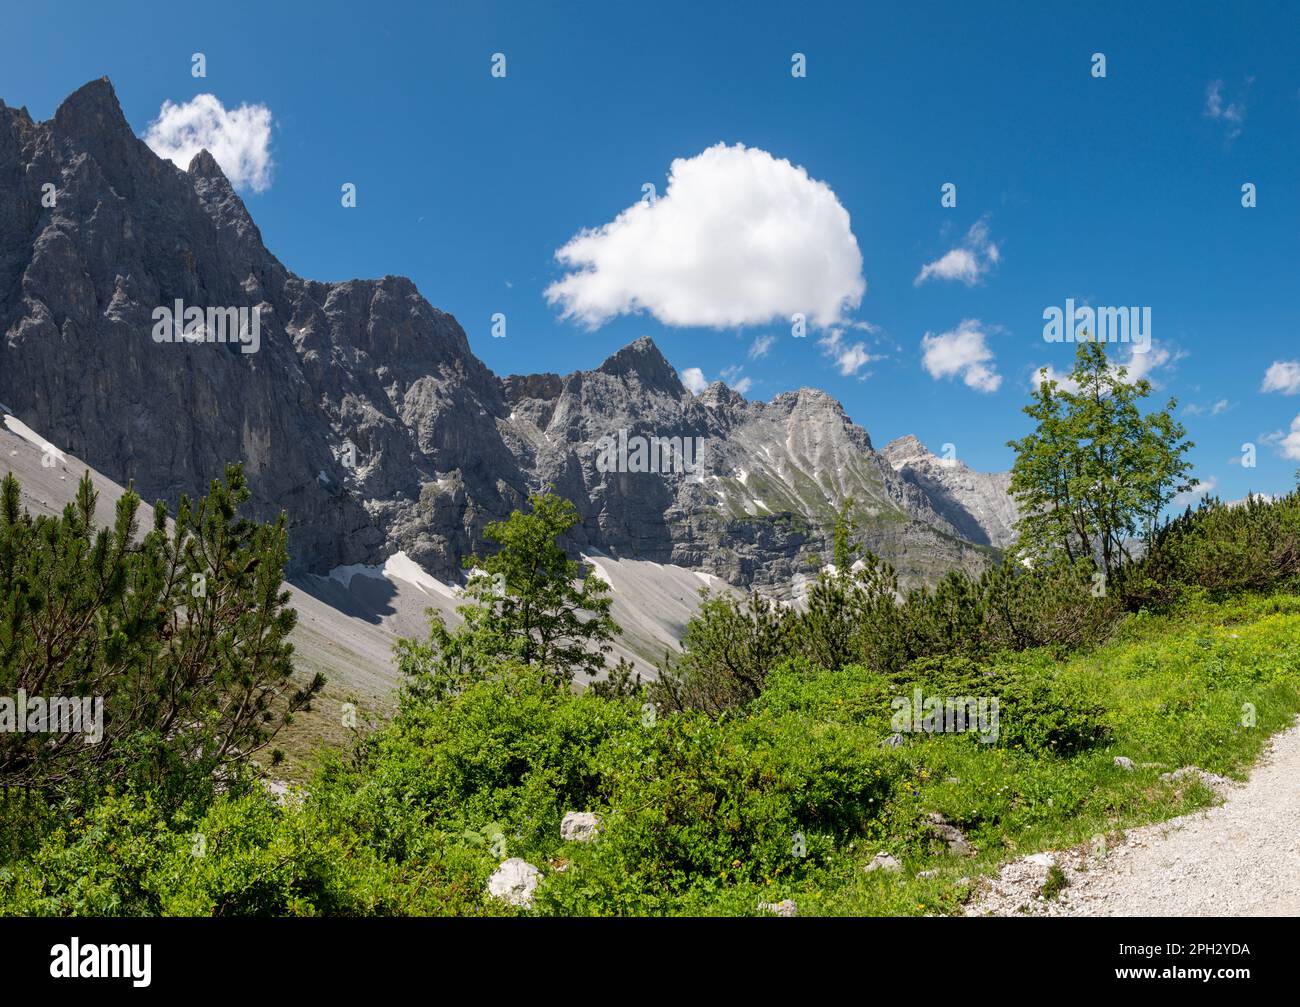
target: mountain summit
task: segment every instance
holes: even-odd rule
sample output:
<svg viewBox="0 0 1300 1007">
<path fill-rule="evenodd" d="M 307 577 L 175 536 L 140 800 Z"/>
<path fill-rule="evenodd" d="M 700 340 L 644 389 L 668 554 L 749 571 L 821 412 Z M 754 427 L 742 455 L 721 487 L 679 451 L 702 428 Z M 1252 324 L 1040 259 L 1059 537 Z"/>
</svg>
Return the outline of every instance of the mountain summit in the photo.
<svg viewBox="0 0 1300 1007">
<path fill-rule="evenodd" d="M 549 487 L 575 501 L 583 518 L 572 545 L 714 573 L 733 583 L 770 585 L 778 594 L 827 556 L 835 512 L 852 497 L 862 544 L 896 563 L 905 581 L 929 580 L 956 565 L 977 569 L 1006 538 L 997 505 L 875 452 L 869 438 L 826 393 L 807 388 L 752 403 L 719 383 L 693 396 L 650 338 L 637 339 L 591 371 L 498 378 L 474 355 L 461 326 L 401 277 L 326 283 L 300 278 L 277 260 L 213 156 L 202 150 L 184 171 L 156 155 L 132 134 L 107 78 L 79 88 L 46 123 L 0 102 L 0 397 L 25 424 L 118 482 L 132 481 L 147 500 L 202 492 L 229 460 L 245 464 L 259 517 L 289 513 L 293 573 L 380 562 L 400 550 L 444 580 L 458 577 L 462 558 L 480 546 L 484 525 L 523 505 L 529 492 Z M 157 341 L 154 316 L 177 306 L 257 318 L 261 341 L 256 353 L 232 343 Z M 690 446 L 690 459 L 652 471 L 602 463 L 600 444 L 640 444 Z"/>
</svg>

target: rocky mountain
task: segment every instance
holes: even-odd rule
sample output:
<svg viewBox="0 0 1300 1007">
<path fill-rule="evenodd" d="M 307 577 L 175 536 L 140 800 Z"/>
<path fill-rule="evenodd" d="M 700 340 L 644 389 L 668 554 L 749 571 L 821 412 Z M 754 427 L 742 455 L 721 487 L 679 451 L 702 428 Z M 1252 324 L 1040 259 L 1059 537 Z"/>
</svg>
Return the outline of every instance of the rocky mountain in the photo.
<svg viewBox="0 0 1300 1007">
<path fill-rule="evenodd" d="M 133 134 L 106 78 L 67 97 L 48 123 L 0 103 L 0 400 L 21 421 L 118 484 L 131 480 L 147 500 L 203 491 L 229 460 L 244 462 L 260 516 L 289 512 L 293 574 L 304 575 L 351 565 L 381 564 L 399 551 L 444 582 L 458 578 L 461 558 L 480 545 L 482 528 L 548 485 L 576 502 L 584 520 L 572 544 L 577 551 L 689 568 L 781 594 L 828 556 L 834 514 L 851 497 L 862 543 L 895 563 L 907 584 L 932 579 L 951 567 L 980 568 L 1006 539 L 1006 509 L 993 498 L 997 477 L 964 471 L 956 481 L 875 451 L 869 438 L 827 394 L 807 388 L 751 403 L 719 383 L 694 396 L 649 338 L 637 340 L 591 371 L 499 378 L 474 356 L 457 320 L 427 303 L 409 280 L 399 277 L 324 284 L 298 277 L 267 251 L 255 223 L 211 156 L 201 151 L 185 171 L 158 157 Z M 159 341 L 158 310 L 176 305 L 209 312 L 189 340 Z M 212 310 L 243 312 L 260 326 L 257 344 L 213 337 Z"/>
<path fill-rule="evenodd" d="M 938 512 L 966 540 L 1004 549 L 1015 540 L 1014 525 L 1018 516 L 1014 499 L 1009 495 L 1010 472 L 984 473 L 975 471 L 956 458 L 941 458 L 934 455 L 911 434 L 890 442 L 882 452 L 889 464 L 907 481 L 922 491 Z"/>
</svg>

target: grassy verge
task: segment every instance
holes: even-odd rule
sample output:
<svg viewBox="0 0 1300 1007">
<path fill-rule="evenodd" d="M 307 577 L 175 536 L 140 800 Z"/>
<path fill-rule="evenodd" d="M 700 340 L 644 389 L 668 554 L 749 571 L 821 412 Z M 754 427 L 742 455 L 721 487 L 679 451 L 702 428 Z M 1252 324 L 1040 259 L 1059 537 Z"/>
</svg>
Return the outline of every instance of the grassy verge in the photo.
<svg viewBox="0 0 1300 1007">
<path fill-rule="evenodd" d="M 1003 861 L 1041 850 L 1090 844 L 1097 835 L 1113 838 L 1126 829 L 1178 816 L 1214 803 L 1215 795 L 1199 782 L 1161 783 L 1160 774 L 1191 764 L 1224 776 L 1242 778 L 1271 735 L 1289 726 L 1300 707 L 1300 599 L 1292 595 L 1241 598 L 1219 604 L 1198 601 L 1170 616 L 1131 618 L 1109 644 L 1049 668 L 1061 689 L 1103 707 L 1110 736 L 1105 744 L 1065 758 L 981 745 L 966 736 L 934 735 L 910 742 L 906 750 L 915 765 L 924 804 L 960 828 L 978 852 L 973 858 L 932 852 L 908 830 L 887 835 L 834 872 L 839 885 L 788 893 L 808 913 L 875 915 L 956 912 L 971 889 L 959 880 L 994 873 Z M 892 852 L 904 865 L 898 873 L 865 873 L 862 868 L 880 848 Z M 1029 653 L 1008 659 L 1021 666 L 1046 663 L 1045 655 Z M 1133 761 L 1132 771 L 1115 764 L 1116 755 Z M 932 878 L 916 879 L 922 870 L 936 872 Z"/>
</svg>

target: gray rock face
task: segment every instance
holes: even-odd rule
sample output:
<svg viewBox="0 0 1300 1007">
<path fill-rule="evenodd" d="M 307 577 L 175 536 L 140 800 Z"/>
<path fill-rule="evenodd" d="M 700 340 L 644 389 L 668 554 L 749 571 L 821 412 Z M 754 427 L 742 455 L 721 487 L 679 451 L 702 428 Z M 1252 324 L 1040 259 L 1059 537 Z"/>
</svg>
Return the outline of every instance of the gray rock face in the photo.
<svg viewBox="0 0 1300 1007">
<path fill-rule="evenodd" d="M 1005 536 L 986 476 L 963 470 L 972 492 L 880 454 L 834 399 L 810 388 L 751 403 L 719 383 L 694 396 L 649 339 L 637 340 L 591 371 L 497 378 L 475 357 L 457 320 L 429 305 L 404 277 L 321 283 L 295 276 L 264 247 L 259 230 L 211 155 L 201 151 L 185 172 L 156 156 L 132 134 L 107 78 L 74 92 L 47 123 L 0 104 L 0 402 L 35 430 L 117 482 L 132 480 L 146 501 L 199 493 L 232 461 L 244 462 L 257 517 L 290 516 L 291 575 L 383 560 L 399 549 L 444 581 L 460 578 L 460 559 L 480 544 L 483 526 L 524 504 L 528 492 L 550 486 L 576 502 L 583 519 L 571 547 L 681 565 L 786 596 L 829 555 L 835 512 L 851 496 L 861 544 L 895 564 L 904 586 L 933 580 L 951 568 L 981 569 Z M 261 331 L 257 353 L 232 342 L 156 343 L 154 310 L 179 301 L 188 307 L 257 310 Z M 640 438 L 677 438 L 667 471 L 637 471 L 635 448 L 611 461 L 609 447 Z M 56 186 L 56 205 L 42 205 L 44 183 Z"/>
<path fill-rule="evenodd" d="M 959 535 L 969 541 L 1004 549 L 1015 540 L 1014 525 L 1018 517 L 1015 499 L 1009 495 L 1010 472 L 983 473 L 972 470 L 957 458 L 948 459 L 935 456 L 911 434 L 890 442 L 882 452 L 890 465 L 906 480 L 920 489 L 931 502 L 937 512 L 950 523 Z"/>
<path fill-rule="evenodd" d="M 765 587 L 781 598 L 795 595 L 799 579 L 812 576 L 829 555 L 836 512 L 851 497 L 860 543 L 895 564 L 904 586 L 930 580 L 955 567 L 981 570 L 988 556 L 963 540 L 922 489 L 898 475 L 874 449 L 865 430 L 851 422 L 839 402 L 823 392 L 806 388 L 778 395 L 769 402 L 750 402 L 717 381 L 697 397 L 686 389 L 652 341 L 643 337 L 616 353 L 593 372 L 506 378 L 504 384 L 511 411 L 510 425 L 522 462 L 539 484 L 549 484 L 577 503 L 585 518 L 579 545 L 599 547 L 611 553 L 706 570 L 732 583 Z M 637 441 L 692 445 L 679 464 L 659 465 L 659 472 L 638 471 Z M 613 470 L 600 442 L 615 446 Z"/>
<path fill-rule="evenodd" d="M 69 96 L 49 123 L 34 123 L 24 113 L 0 107 L 0 398 L 45 436 L 119 482 L 133 481 L 146 500 L 202 491 L 229 461 L 243 460 L 260 517 L 289 512 L 294 569 L 323 569 L 385 556 L 396 542 L 414 546 L 413 557 L 443 572 L 453 567 L 489 518 L 505 515 L 527 488 L 496 426 L 506 410 L 499 381 L 474 357 L 456 320 L 428 305 L 408 279 L 398 278 L 326 284 L 297 278 L 265 249 L 256 226 L 209 153 L 198 154 L 186 173 L 160 159 L 132 134 L 108 81 L 101 78 Z M 260 309 L 260 347 L 253 354 L 223 343 L 156 343 L 152 312 L 179 299 L 188 307 Z M 42 207 L 42 185 L 57 186 L 56 206 Z"/>
</svg>

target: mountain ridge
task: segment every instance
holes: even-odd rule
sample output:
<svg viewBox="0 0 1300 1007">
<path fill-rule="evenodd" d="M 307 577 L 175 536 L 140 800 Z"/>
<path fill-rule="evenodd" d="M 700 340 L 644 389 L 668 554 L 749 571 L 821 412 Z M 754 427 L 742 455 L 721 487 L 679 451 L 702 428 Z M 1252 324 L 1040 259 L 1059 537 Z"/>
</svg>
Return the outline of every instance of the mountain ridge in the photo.
<svg viewBox="0 0 1300 1007">
<path fill-rule="evenodd" d="M 431 305 L 405 276 L 325 282 L 298 277 L 267 250 L 258 227 L 211 153 L 201 150 L 184 170 L 157 156 L 132 133 L 107 77 L 74 91 L 46 123 L 0 103 L 0 219 L 0 356 L 0 398 L 26 423 L 117 482 L 133 481 L 148 500 L 201 492 L 229 460 L 245 463 L 258 517 L 290 514 L 291 573 L 322 573 L 339 566 L 380 563 L 400 550 L 444 580 L 458 577 L 462 559 L 478 548 L 486 524 L 523 505 L 528 494 L 548 487 L 576 502 L 583 521 L 570 536 L 572 548 L 686 567 L 780 594 L 827 556 L 836 512 L 851 498 L 861 544 L 895 563 L 905 584 L 931 581 L 951 568 L 978 570 L 989 562 L 1002 529 L 988 533 L 951 488 L 895 469 L 833 396 L 807 387 L 753 403 L 718 381 L 695 396 L 649 336 L 634 340 L 590 371 L 498 377 L 475 356 L 457 319 Z M 149 338 L 154 310 L 178 300 L 188 305 L 257 309 L 261 346 L 254 354 L 233 345 L 160 345 Z M 633 437 L 691 438 L 703 447 L 693 472 L 600 472 L 597 443 L 622 431 Z M 56 185 L 56 205 L 42 207 L 42 184 Z"/>
</svg>

